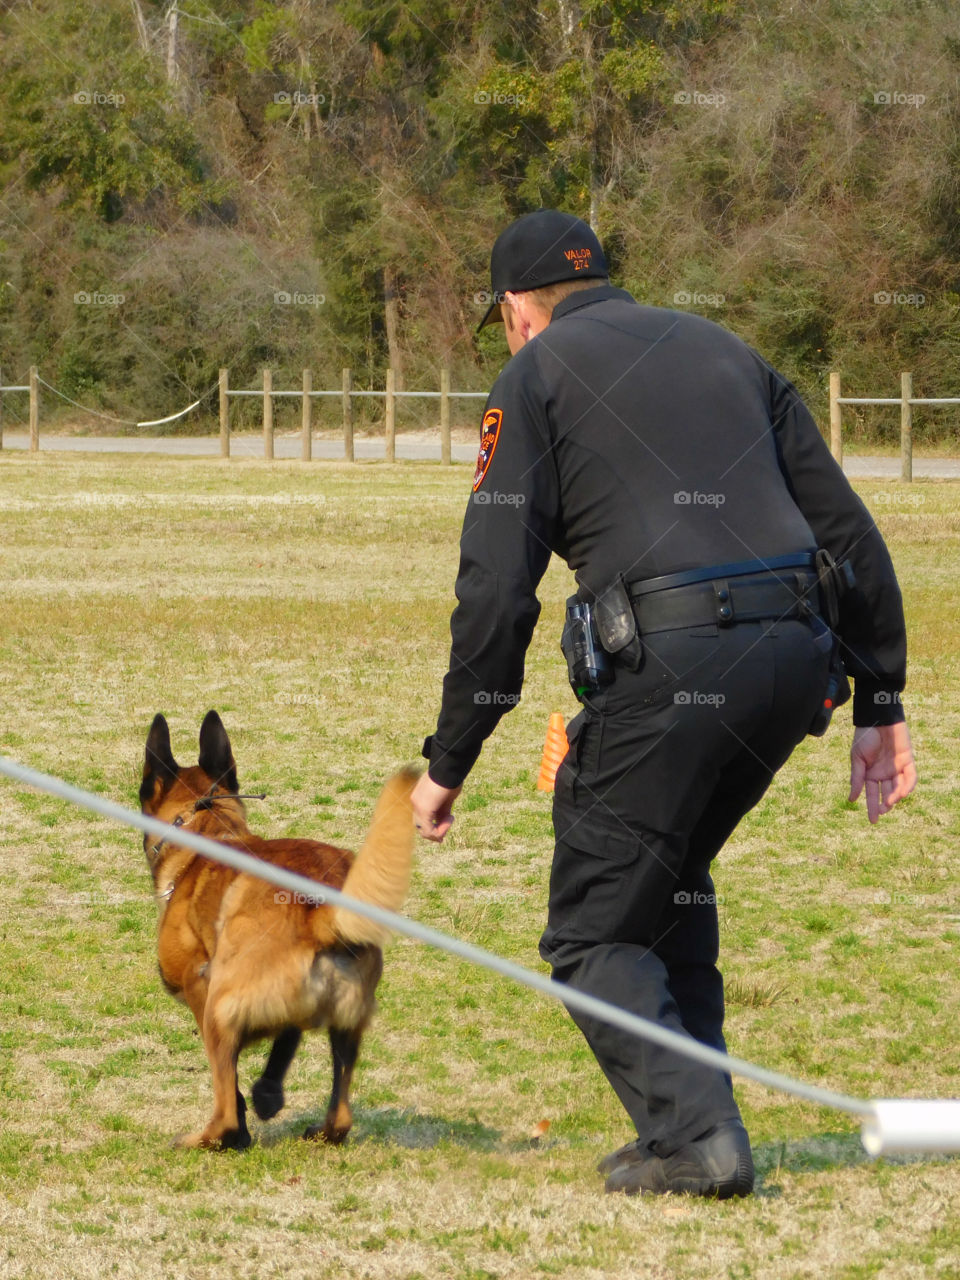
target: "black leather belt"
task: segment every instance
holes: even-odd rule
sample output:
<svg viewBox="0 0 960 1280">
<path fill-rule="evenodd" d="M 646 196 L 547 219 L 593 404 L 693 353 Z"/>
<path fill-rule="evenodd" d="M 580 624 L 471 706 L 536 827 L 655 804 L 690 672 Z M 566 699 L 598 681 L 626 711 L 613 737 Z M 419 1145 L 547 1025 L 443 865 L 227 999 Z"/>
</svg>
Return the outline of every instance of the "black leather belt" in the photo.
<svg viewBox="0 0 960 1280">
<path fill-rule="evenodd" d="M 640 634 L 710 625 L 726 627 L 742 622 L 809 616 L 820 609 L 818 578 L 812 566 L 813 552 L 758 561 L 742 562 L 686 571 L 630 584 L 629 590 Z"/>
</svg>

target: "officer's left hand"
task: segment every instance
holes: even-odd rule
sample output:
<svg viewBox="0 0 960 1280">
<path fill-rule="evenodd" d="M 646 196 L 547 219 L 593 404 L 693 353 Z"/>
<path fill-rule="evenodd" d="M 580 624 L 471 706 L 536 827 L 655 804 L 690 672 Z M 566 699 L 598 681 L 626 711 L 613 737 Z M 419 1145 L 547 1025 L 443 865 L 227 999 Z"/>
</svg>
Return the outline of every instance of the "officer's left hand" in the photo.
<svg viewBox="0 0 960 1280">
<path fill-rule="evenodd" d="M 411 795 L 415 827 L 422 837 L 433 842 L 441 842 L 453 824 L 452 805 L 462 790 L 460 786 L 453 788 L 446 788 L 434 782 L 427 773 L 422 774 Z"/>
<path fill-rule="evenodd" d="M 900 800 L 911 793 L 917 783 L 917 772 L 909 733 L 905 722 L 891 725 L 855 728 L 851 754 L 851 778 L 850 801 L 855 801 L 865 788 L 868 818 L 873 825 Z"/>
</svg>

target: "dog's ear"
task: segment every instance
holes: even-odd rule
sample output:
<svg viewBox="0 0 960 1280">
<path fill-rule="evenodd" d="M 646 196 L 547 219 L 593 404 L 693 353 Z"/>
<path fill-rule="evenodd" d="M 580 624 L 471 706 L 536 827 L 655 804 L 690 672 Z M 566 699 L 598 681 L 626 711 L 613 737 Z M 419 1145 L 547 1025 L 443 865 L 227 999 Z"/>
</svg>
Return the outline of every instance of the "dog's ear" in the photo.
<svg viewBox="0 0 960 1280">
<path fill-rule="evenodd" d="M 238 784 L 235 764 L 229 739 L 223 723 L 215 710 L 210 710 L 205 717 L 201 727 L 199 741 L 200 747 L 199 764 L 201 768 L 213 782 L 223 786 L 229 791 L 238 792 Z"/>
<path fill-rule="evenodd" d="M 151 799 L 155 792 L 158 780 L 162 785 L 176 780 L 180 768 L 172 754 L 168 724 L 162 714 L 156 714 L 147 737 L 142 783 L 140 789 L 141 802 Z"/>
</svg>

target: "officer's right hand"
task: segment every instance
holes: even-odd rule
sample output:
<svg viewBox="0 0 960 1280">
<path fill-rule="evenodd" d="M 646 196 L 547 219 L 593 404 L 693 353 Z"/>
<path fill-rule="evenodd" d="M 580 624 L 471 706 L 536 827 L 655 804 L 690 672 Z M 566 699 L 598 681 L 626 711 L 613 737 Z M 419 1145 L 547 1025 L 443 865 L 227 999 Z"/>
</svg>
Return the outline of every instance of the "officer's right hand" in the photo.
<svg viewBox="0 0 960 1280">
<path fill-rule="evenodd" d="M 905 723 L 901 722 L 893 725 L 855 728 L 851 754 L 851 775 L 850 802 L 855 801 L 865 789 L 868 820 L 874 824 L 898 802 L 912 792 L 917 782 L 917 772 L 909 732 Z"/>
<path fill-rule="evenodd" d="M 453 823 L 454 819 L 451 811 L 453 803 L 463 788 L 446 788 L 434 782 L 427 773 L 422 774 L 411 795 L 415 827 L 422 837 L 433 842 L 441 842 Z"/>
</svg>

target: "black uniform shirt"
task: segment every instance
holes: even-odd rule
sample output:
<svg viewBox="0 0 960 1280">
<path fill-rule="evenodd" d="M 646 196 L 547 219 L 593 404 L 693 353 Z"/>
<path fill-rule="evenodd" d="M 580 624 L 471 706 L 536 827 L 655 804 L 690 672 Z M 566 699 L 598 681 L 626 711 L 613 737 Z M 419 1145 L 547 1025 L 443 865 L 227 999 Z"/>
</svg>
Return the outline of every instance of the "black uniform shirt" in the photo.
<svg viewBox="0 0 960 1280">
<path fill-rule="evenodd" d="M 855 681 L 854 723 L 893 723 L 904 718 L 898 695 L 905 683 L 906 642 L 900 593 L 888 551 L 867 509 L 852 490 L 795 389 L 731 332 L 697 315 L 638 305 L 625 290 L 602 286 L 571 294 L 555 307 L 549 326 L 508 361 L 491 392 L 484 415 L 480 458 L 462 529 L 456 607 L 451 620 L 452 648 L 437 731 L 424 745 L 432 780 L 452 788 L 464 780 L 501 715 L 519 700 L 526 652 L 540 609 L 535 593 L 553 551 L 565 559 L 587 592 L 599 592 L 621 573 L 627 583 L 675 571 L 823 548 L 853 564 L 857 587 L 844 598 L 840 623 L 845 667 Z"/>
</svg>

